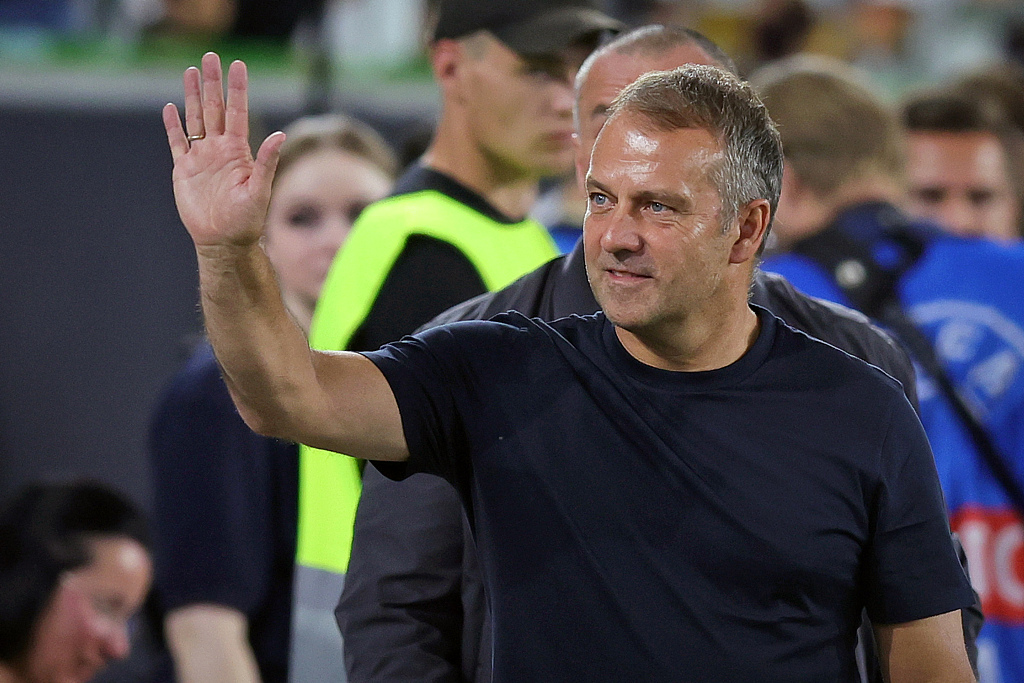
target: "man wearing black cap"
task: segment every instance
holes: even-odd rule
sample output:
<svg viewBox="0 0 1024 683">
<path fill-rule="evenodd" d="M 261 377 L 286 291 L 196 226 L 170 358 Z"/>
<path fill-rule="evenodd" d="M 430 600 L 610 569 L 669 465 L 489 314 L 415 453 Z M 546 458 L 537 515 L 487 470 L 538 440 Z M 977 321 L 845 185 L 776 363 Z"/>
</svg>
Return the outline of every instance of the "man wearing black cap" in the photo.
<svg viewBox="0 0 1024 683">
<path fill-rule="evenodd" d="M 555 245 L 543 227 L 525 216 L 535 200 L 539 178 L 567 172 L 573 161 L 572 131 L 573 82 L 577 68 L 605 34 L 620 26 L 582 0 L 536 0 L 518 1 L 443 0 L 437 11 L 430 50 L 431 65 L 443 99 L 435 136 L 423 157 L 400 178 L 392 196 L 365 209 L 337 258 L 323 288 L 310 335 L 311 346 L 327 350 L 371 350 L 408 334 L 450 306 L 482 293 L 502 287 L 556 255 Z M 348 563 L 353 521 L 359 494 L 361 469 L 354 461 L 304 447 L 300 475 L 300 511 L 294 645 L 296 668 L 324 674 L 322 658 L 306 660 L 311 640 L 338 641 L 333 614 Z M 299 670 L 292 679 L 306 680 Z"/>
</svg>

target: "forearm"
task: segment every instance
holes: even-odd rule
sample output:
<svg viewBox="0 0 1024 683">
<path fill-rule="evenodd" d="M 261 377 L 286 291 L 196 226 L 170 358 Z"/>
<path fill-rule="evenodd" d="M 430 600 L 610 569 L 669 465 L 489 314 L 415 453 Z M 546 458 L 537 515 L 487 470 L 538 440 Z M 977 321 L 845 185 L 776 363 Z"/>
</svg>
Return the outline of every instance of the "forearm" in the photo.
<svg viewBox="0 0 1024 683">
<path fill-rule="evenodd" d="M 172 655 L 179 683 L 259 683 L 260 676 L 254 656 L 247 639 L 247 622 L 245 616 L 234 609 L 213 605 L 194 605 L 175 610 L 168 615 L 165 623 L 168 645 Z"/>
<path fill-rule="evenodd" d="M 257 432 L 271 436 L 298 440 L 302 429 L 294 423 L 317 401 L 308 388 L 318 386 L 306 337 L 286 311 L 270 261 L 258 245 L 247 246 L 198 246 L 196 250 L 199 266 L 201 301 L 208 335 L 222 369 L 226 383 L 243 419 Z"/>
<path fill-rule="evenodd" d="M 976 683 L 965 651 L 960 613 L 957 611 L 902 624 L 889 625 L 875 624 L 875 633 L 883 676 L 887 683 Z"/>
</svg>

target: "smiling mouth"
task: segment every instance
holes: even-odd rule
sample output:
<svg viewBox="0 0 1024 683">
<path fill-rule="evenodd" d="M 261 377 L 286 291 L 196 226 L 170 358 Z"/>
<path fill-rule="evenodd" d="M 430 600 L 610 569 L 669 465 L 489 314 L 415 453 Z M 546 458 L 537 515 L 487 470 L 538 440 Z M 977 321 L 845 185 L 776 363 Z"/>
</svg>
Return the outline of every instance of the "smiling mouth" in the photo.
<svg viewBox="0 0 1024 683">
<path fill-rule="evenodd" d="M 652 276 L 646 274 L 625 270 L 608 268 L 605 271 L 613 281 L 623 281 L 621 282 L 648 280 L 652 278 Z"/>
</svg>

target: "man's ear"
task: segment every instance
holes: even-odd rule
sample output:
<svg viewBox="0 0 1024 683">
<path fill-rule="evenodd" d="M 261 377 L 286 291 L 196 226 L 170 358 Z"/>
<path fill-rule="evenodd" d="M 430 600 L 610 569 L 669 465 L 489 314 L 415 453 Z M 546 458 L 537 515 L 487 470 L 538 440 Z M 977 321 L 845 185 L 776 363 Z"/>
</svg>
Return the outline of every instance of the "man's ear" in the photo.
<svg viewBox="0 0 1024 683">
<path fill-rule="evenodd" d="M 769 202 L 765 199 L 758 199 L 749 203 L 740 209 L 737 219 L 739 229 L 736 241 L 733 243 L 730 255 L 730 263 L 745 263 L 756 258 L 761 244 L 765 238 L 770 220 L 771 212 Z"/>
<path fill-rule="evenodd" d="M 461 65 L 464 58 L 464 46 L 458 41 L 450 39 L 439 39 L 431 45 L 429 57 L 434 78 L 443 92 L 448 96 L 457 92 Z"/>
</svg>

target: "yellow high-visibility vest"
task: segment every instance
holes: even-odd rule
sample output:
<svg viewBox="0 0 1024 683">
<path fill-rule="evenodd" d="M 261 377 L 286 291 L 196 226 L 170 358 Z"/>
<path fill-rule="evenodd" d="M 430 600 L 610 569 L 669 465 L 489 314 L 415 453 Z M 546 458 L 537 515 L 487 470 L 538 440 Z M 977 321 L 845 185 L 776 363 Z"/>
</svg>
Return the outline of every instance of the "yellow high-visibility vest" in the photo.
<svg viewBox="0 0 1024 683">
<path fill-rule="evenodd" d="M 469 259 L 490 291 L 499 289 L 558 255 L 556 246 L 544 227 L 530 219 L 511 224 L 498 222 L 436 190 L 423 190 L 392 197 L 371 205 L 360 215 L 348 239 L 332 265 L 317 306 L 310 333 L 311 347 L 326 350 L 343 350 L 364 321 L 395 262 L 412 235 L 424 235 L 450 243 Z M 299 565 L 344 574 L 349 563 L 355 514 L 361 490 L 361 472 L 359 460 L 304 446 L 300 447 L 299 506 L 297 561 Z"/>
</svg>

